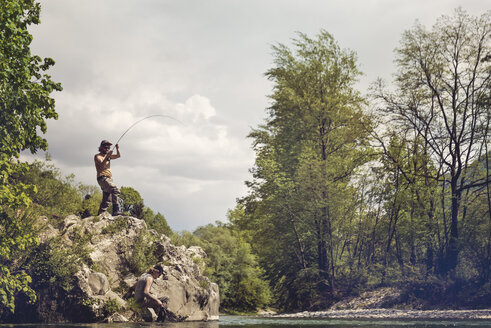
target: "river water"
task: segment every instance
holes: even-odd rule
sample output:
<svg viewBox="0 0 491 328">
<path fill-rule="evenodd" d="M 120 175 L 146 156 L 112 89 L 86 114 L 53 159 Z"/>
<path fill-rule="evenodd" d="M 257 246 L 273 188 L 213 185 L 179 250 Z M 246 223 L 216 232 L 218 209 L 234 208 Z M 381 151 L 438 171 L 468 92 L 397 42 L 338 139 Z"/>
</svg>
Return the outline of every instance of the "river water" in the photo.
<svg viewBox="0 0 491 328">
<path fill-rule="evenodd" d="M 172 323 L 128 323 L 106 324 L 44 324 L 0 325 L 0 328 L 65 328 L 63 327 L 72 328 L 218 328 L 222 327 L 233 328 L 292 328 L 296 327 L 305 328 L 319 328 L 323 327 L 332 328 L 375 328 L 379 327 L 386 328 L 394 327 L 399 328 L 404 328 L 408 327 L 417 328 L 473 327 L 473 328 L 484 327 L 491 328 L 491 320 L 445 320 L 441 321 L 433 320 L 365 320 L 333 319 L 297 319 L 275 318 L 268 318 L 248 316 L 220 316 L 219 322 L 194 322 Z"/>
</svg>

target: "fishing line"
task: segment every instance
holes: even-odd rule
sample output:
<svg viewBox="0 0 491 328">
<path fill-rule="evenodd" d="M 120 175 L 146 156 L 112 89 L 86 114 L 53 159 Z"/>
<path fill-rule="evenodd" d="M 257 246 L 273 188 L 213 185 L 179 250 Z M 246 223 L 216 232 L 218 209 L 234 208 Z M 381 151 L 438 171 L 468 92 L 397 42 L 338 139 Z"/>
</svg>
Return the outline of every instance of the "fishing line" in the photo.
<svg viewBox="0 0 491 328">
<path fill-rule="evenodd" d="M 130 126 L 120 137 L 115 144 L 116 146 L 120 141 L 126 134 L 128 132 L 136 125 L 141 122 L 147 119 L 154 117 L 163 117 L 171 119 L 183 124 L 182 122 L 168 115 L 164 115 L 156 114 L 155 115 L 151 115 L 137 121 Z M 115 147 L 114 145 L 113 149 L 113 151 Z"/>
</svg>

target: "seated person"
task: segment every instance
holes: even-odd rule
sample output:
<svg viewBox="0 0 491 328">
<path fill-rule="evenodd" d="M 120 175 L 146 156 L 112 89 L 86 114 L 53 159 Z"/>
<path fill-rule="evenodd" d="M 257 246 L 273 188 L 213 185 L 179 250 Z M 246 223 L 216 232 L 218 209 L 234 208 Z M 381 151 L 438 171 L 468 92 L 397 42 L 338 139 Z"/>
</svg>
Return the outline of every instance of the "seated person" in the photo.
<svg viewBox="0 0 491 328">
<path fill-rule="evenodd" d="M 124 298 L 129 298 L 134 293 L 134 297 L 137 303 L 145 307 L 149 308 L 153 308 L 158 315 L 164 308 L 165 311 L 166 304 L 150 293 L 150 290 L 154 280 L 163 275 L 164 271 L 162 265 L 157 265 L 152 268 L 142 275 L 134 285 L 130 287 L 129 291 L 124 295 Z"/>
</svg>

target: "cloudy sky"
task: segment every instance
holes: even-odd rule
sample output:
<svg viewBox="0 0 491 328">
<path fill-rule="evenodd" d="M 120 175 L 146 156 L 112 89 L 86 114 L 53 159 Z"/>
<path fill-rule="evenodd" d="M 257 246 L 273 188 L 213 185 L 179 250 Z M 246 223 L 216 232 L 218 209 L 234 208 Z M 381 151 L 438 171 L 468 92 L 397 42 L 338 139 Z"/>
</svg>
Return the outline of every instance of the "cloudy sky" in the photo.
<svg viewBox="0 0 491 328">
<path fill-rule="evenodd" d="M 416 20 L 429 27 L 443 14 L 449 15 L 459 6 L 476 16 L 491 8 L 491 1 L 486 0 L 203 0 L 42 0 L 41 24 L 31 28 L 34 39 L 32 46 L 33 53 L 57 61 L 50 72 L 54 80 L 62 83 L 64 91 L 54 94 L 59 119 L 48 122 L 49 153 L 55 165 L 66 174 L 74 173 L 78 182 L 96 185 L 93 157 L 102 139 L 116 141 L 129 126 L 145 116 L 159 114 L 172 116 L 182 122 L 158 117 L 143 121 L 128 132 L 120 142 L 122 157 L 111 164 L 117 186 L 131 186 L 140 192 L 147 206 L 164 215 L 173 230 L 191 230 L 217 220 L 225 221 L 227 210 L 234 207 L 236 198 L 246 194 L 245 180 L 251 179 L 247 170 L 253 166 L 254 156 L 247 134 L 265 119 L 272 85 L 263 75 L 272 65 L 271 46 L 278 43 L 288 44 L 298 31 L 314 37 L 323 29 L 331 33 L 342 47 L 357 51 L 360 67 L 364 74 L 358 85 L 363 93 L 378 76 L 389 80 L 393 71 L 393 52 L 404 30 L 411 28 Z"/>
</svg>

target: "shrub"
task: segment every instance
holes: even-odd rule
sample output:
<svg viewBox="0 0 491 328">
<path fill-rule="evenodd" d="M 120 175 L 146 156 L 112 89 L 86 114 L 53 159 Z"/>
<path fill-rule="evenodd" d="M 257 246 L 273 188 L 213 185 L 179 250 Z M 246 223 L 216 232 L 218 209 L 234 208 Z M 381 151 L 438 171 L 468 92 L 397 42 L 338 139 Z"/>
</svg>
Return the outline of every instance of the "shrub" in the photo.
<svg viewBox="0 0 491 328">
<path fill-rule="evenodd" d="M 105 316 L 109 316 L 119 311 L 120 311 L 121 308 L 116 300 L 116 299 L 111 298 L 107 301 L 106 301 L 103 307 L 103 311 Z"/>
<path fill-rule="evenodd" d="M 126 251 L 126 260 L 129 268 L 132 273 L 139 275 L 146 271 L 148 268 L 157 262 L 157 259 L 154 254 L 153 237 L 149 234 L 140 230 L 134 244 L 129 251 Z"/>
</svg>

